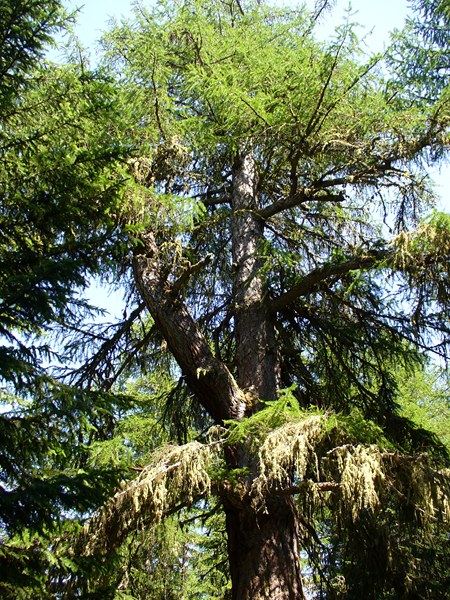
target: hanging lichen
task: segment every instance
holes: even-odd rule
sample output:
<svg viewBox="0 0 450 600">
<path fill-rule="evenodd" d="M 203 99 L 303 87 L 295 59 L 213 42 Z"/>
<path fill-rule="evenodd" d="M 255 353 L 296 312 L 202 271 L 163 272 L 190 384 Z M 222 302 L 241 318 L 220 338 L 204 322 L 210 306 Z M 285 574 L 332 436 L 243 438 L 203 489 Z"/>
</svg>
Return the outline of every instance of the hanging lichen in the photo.
<svg viewBox="0 0 450 600">
<path fill-rule="evenodd" d="M 289 484 L 294 472 L 296 479 L 303 480 L 311 466 L 317 474 L 318 469 L 315 448 L 320 441 L 323 428 L 324 417 L 320 415 L 314 415 L 300 421 L 289 422 L 275 429 L 268 434 L 259 451 L 260 476 L 255 480 L 253 487 L 262 495 L 270 488 L 281 488 Z"/>
<path fill-rule="evenodd" d="M 392 245 L 395 250 L 394 263 L 397 270 L 403 271 L 409 282 L 420 292 L 416 312 L 418 316 L 426 304 L 425 300 L 440 304 L 445 314 L 448 314 L 448 282 L 450 274 L 449 268 L 450 262 L 450 215 L 435 211 L 416 231 L 408 233 L 403 232 L 394 239 Z"/>
<path fill-rule="evenodd" d="M 137 479 L 125 484 L 98 513 L 93 516 L 84 527 L 79 537 L 77 546 L 82 553 L 87 555 L 106 551 L 120 544 L 127 534 L 141 525 L 158 522 L 179 504 L 189 504 L 209 493 L 211 483 L 208 470 L 214 455 L 214 445 L 204 445 L 197 442 L 192 442 L 182 446 L 171 446 L 162 448 L 151 464 L 144 469 Z"/>
<path fill-rule="evenodd" d="M 341 475 L 339 493 L 341 507 L 343 512 L 351 516 L 351 520 L 356 520 L 363 509 L 368 509 L 373 511 L 379 506 L 380 498 L 378 491 L 385 480 L 380 452 L 378 447 L 374 446 L 365 447 L 361 446 L 352 447 L 347 445 L 334 450 L 333 454 L 337 463 L 338 471 Z"/>
<path fill-rule="evenodd" d="M 381 455 L 385 470 L 389 477 L 387 489 L 395 494 L 401 503 L 413 510 L 416 517 L 421 520 L 424 526 L 430 521 L 440 520 L 450 522 L 450 469 L 446 468 L 442 469 L 436 468 L 432 463 L 429 456 L 425 454 L 414 456 L 406 456 L 399 453 L 385 453 Z"/>
<path fill-rule="evenodd" d="M 186 506 L 219 490 L 223 493 L 237 494 L 244 489 L 250 494 L 255 511 L 263 509 L 268 496 L 272 494 L 297 494 L 303 515 L 312 520 L 317 511 L 326 507 L 334 511 L 342 522 L 356 523 L 363 514 L 380 514 L 388 505 L 393 510 L 400 510 L 421 520 L 423 525 L 450 518 L 450 471 L 437 468 L 425 454 L 413 457 L 394 451 L 388 451 L 374 444 L 359 443 L 348 429 L 348 419 L 323 414 L 299 413 L 283 416 L 286 421 L 270 430 L 259 427 L 259 420 L 252 417 L 239 424 L 239 430 L 232 432 L 234 443 L 240 445 L 243 439 L 253 447 L 251 436 L 258 440 L 259 448 L 255 453 L 254 473 L 234 473 L 218 468 L 219 455 L 223 445 L 230 443 L 225 428 L 213 428 L 208 443 L 192 442 L 182 446 L 169 446 L 160 450 L 151 464 L 144 468 L 137 479 L 124 485 L 86 524 L 78 537 L 74 552 L 86 555 L 107 552 L 119 546 L 130 532 L 159 522 L 181 506 Z M 243 477 L 243 487 L 236 484 L 239 477 Z M 232 477 L 235 485 L 228 485 Z M 271 415 L 275 406 L 270 406 Z"/>
<path fill-rule="evenodd" d="M 264 498 L 271 493 L 295 493 L 299 495 L 305 512 L 310 515 L 325 505 L 330 506 L 339 513 L 344 521 L 355 522 L 363 512 L 375 513 L 386 505 L 389 496 L 401 510 L 411 511 L 424 522 L 450 519 L 450 484 L 449 471 L 437 468 L 426 455 L 413 457 L 397 452 L 389 452 L 377 445 L 360 443 L 349 434 L 346 419 L 333 418 L 332 433 L 327 417 L 323 415 L 315 415 L 300 419 L 291 420 L 269 432 L 265 437 L 258 452 L 259 475 L 253 480 L 252 491 L 257 503 L 264 505 Z M 329 449 L 330 440 L 339 445 Z"/>
</svg>

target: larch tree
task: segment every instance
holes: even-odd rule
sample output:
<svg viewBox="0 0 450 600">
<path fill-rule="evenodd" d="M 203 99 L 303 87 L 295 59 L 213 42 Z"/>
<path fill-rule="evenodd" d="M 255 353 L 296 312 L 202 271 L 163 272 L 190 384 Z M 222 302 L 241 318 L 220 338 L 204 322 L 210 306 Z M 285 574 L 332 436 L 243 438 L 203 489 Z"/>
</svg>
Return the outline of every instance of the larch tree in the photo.
<svg viewBox="0 0 450 600">
<path fill-rule="evenodd" d="M 130 231 L 132 286 L 150 316 L 148 342 L 154 351 L 169 352 L 178 366 L 181 383 L 213 424 L 214 436 L 166 450 L 87 524 L 81 540 L 88 553 L 104 552 L 121 543 L 138 523 L 160 519 L 182 505 L 213 493 L 219 498 L 225 514 L 233 598 L 303 598 L 301 551 L 306 538 L 316 535 L 313 515 L 325 507 L 344 526 L 357 533 L 347 538 L 349 581 L 341 565 L 340 594 L 362 593 L 353 564 L 361 547 L 367 548 L 361 563 L 372 586 L 368 598 L 394 589 L 399 598 L 424 586 L 424 572 L 411 575 L 413 559 L 394 544 L 399 532 L 378 537 L 379 547 L 370 559 L 369 544 L 379 526 L 390 527 L 387 512 L 394 510 L 398 521 L 420 513 L 424 524 L 444 517 L 449 482 L 440 466 L 416 455 L 434 443 L 396 414 L 396 384 L 389 365 L 417 360 L 417 349 L 447 356 L 449 217 L 436 213 L 421 222 L 434 200 L 425 168 L 444 153 L 448 138 L 448 89 L 442 84 L 432 99 L 418 97 L 415 82 L 399 71 L 390 77 L 383 73 L 381 57 L 362 53 L 350 22 L 340 26 L 329 41 L 320 44 L 313 36 L 316 17 L 302 10 L 278 10 L 260 2 L 188 2 L 161 2 L 152 10 L 137 8 L 134 21 L 115 26 L 105 39 L 107 61 L 123 87 L 124 105 L 134 107 L 126 139 L 138 149 L 129 164 L 131 180 L 121 212 L 116 216 Z"/>
<path fill-rule="evenodd" d="M 203 499 L 216 498 L 225 516 L 232 599 L 305 599 L 303 551 L 309 551 L 310 569 L 317 575 L 316 596 L 333 598 L 444 597 L 445 577 L 435 566 L 444 559 L 443 523 L 449 523 L 449 482 L 445 446 L 399 414 L 396 398 L 398 391 L 392 365 L 417 366 L 421 353 L 432 352 L 444 360 L 448 357 L 450 220 L 447 215 L 430 211 L 435 200 L 426 168 L 444 155 L 448 146 L 449 90 L 443 78 L 428 96 L 421 93 L 420 79 L 430 77 L 427 61 L 418 61 L 414 72 L 397 65 L 399 53 L 392 52 L 389 63 L 363 52 L 351 23 L 343 23 L 326 43 L 315 40 L 316 15 L 300 10 L 277 9 L 257 0 L 169 0 L 147 9 L 137 5 L 134 19 L 117 25 L 104 37 L 106 66 L 119 91 L 109 109 L 89 132 L 88 148 L 112 148 L 109 171 L 97 180 L 101 160 L 87 160 L 86 182 L 101 181 L 105 205 L 80 217 L 72 240 L 72 224 L 50 241 L 80 243 L 81 273 L 111 273 L 125 283 L 132 306 L 112 332 L 83 331 L 81 323 L 51 315 L 41 324 L 74 333 L 67 346 L 69 359 L 88 353 L 90 359 L 75 366 L 67 387 L 93 403 L 122 389 L 125 374 L 141 368 L 158 375 L 151 388 L 157 391 L 167 373 L 178 381 L 166 395 L 170 402 L 165 414 L 174 426 L 185 418 L 200 425 L 193 440 L 152 450 L 153 455 L 87 522 L 71 543 L 71 561 L 103 560 L 129 541 L 130 536 Z M 59 580 L 68 597 L 95 591 L 95 583 L 84 585 L 76 574 Z M 123 447 L 133 446 L 130 433 L 122 437 Z M 439 26 L 448 27 L 445 10 Z M 397 49 L 407 41 L 399 35 Z M 129 158 L 119 162 L 125 148 Z"/>
</svg>

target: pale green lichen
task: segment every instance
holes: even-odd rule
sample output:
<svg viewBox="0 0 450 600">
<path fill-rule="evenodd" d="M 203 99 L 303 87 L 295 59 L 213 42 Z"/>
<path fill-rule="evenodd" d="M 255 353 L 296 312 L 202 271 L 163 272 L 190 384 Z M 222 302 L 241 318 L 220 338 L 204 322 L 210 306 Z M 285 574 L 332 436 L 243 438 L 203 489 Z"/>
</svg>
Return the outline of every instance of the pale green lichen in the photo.
<svg viewBox="0 0 450 600">
<path fill-rule="evenodd" d="M 307 471 L 313 465 L 316 473 L 318 469 L 317 459 L 315 448 L 320 441 L 323 428 L 324 417 L 320 415 L 314 415 L 299 421 L 288 422 L 270 432 L 265 439 L 259 451 L 258 456 L 260 468 L 260 474 L 253 483 L 254 490 L 263 495 L 267 489 L 283 487 L 290 481 L 294 470 L 297 479 L 302 480 L 305 476 Z"/>
<path fill-rule="evenodd" d="M 209 493 L 211 482 L 208 472 L 215 450 L 213 445 L 204 445 L 198 442 L 192 442 L 182 446 L 172 446 L 162 448 L 152 463 L 141 472 L 137 479 L 126 483 L 85 525 L 79 537 L 79 544 L 82 548 L 82 553 L 87 555 L 99 552 L 105 552 L 119 544 L 131 530 L 145 524 L 157 523 L 181 503 L 188 505 Z"/>
<path fill-rule="evenodd" d="M 410 456 L 395 452 L 388 452 L 376 445 L 358 444 L 353 438 L 350 443 L 347 429 L 333 428 L 331 437 L 326 415 L 310 415 L 289 420 L 260 436 L 260 446 L 253 458 L 253 479 L 248 481 L 249 469 L 242 469 L 237 478 L 243 477 L 244 486 L 255 509 L 264 510 L 267 497 L 272 494 L 298 494 L 302 513 L 312 519 L 316 510 L 326 506 L 346 521 L 356 522 L 363 512 L 378 513 L 394 503 L 410 509 L 424 522 L 450 518 L 450 471 L 437 469 L 426 455 Z M 126 483 L 87 523 L 78 537 L 76 552 L 89 555 L 98 552 L 106 552 L 120 545 L 133 530 L 160 522 L 165 516 L 210 494 L 212 488 L 225 490 L 230 471 L 217 469 L 220 450 L 227 441 L 224 428 L 214 428 L 207 443 L 192 442 L 182 446 L 168 446 L 161 449 L 150 465 L 144 468 L 137 479 Z M 331 440 L 342 442 L 330 450 L 328 445 Z M 252 435 L 247 433 L 246 443 L 252 448 Z M 231 486 L 228 493 L 235 493 L 239 486 Z M 213 473 L 218 477 L 212 482 Z"/>
<path fill-rule="evenodd" d="M 333 451 L 340 475 L 340 483 L 339 494 L 342 511 L 352 516 L 351 520 L 356 520 L 363 509 L 376 510 L 380 503 L 379 490 L 385 480 L 382 457 L 377 446 L 372 445 L 367 447 L 361 446 L 343 446 Z"/>
</svg>

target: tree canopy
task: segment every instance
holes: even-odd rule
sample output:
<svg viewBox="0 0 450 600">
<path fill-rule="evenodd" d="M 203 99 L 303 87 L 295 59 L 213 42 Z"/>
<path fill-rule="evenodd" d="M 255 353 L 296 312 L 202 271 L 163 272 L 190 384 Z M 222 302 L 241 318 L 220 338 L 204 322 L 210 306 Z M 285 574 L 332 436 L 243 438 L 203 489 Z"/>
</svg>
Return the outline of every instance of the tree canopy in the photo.
<svg viewBox="0 0 450 600">
<path fill-rule="evenodd" d="M 433 211 L 435 197 L 428 169 L 446 157 L 449 136 L 448 3 L 423 1 L 402 32 L 396 33 L 385 55 L 368 55 L 350 22 L 339 25 L 327 41 L 319 41 L 314 33 L 321 10 L 281 9 L 257 0 L 162 0 L 150 8 L 137 5 L 132 19 L 113 25 L 103 38 L 104 62 L 94 71 L 76 51 L 62 66 L 43 61 L 43 47 L 68 20 L 59 2 L 4 2 L 7 18 L 1 32 L 8 50 L 1 59 L 1 314 L 2 439 L 1 560 L 7 568 L 0 588 L 5 597 L 162 597 L 163 591 L 172 597 L 301 598 L 445 598 L 449 575 L 447 551 L 449 509 L 448 442 L 431 416 L 434 406 L 448 406 L 448 395 L 427 376 L 430 357 L 446 363 L 449 350 L 450 215 Z M 123 319 L 105 324 L 83 293 L 95 276 L 125 291 Z M 408 383 L 414 373 L 422 398 L 416 410 Z M 181 548 L 177 559 L 169 544 Z"/>
</svg>

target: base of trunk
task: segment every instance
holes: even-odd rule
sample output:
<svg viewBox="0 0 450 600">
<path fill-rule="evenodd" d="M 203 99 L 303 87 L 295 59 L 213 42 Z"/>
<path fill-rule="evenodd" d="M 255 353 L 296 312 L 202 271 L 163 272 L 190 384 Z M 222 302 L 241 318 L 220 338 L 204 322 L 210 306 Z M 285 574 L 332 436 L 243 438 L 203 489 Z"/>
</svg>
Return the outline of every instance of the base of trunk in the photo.
<svg viewBox="0 0 450 600">
<path fill-rule="evenodd" d="M 256 512 L 249 505 L 238 508 L 234 506 L 225 507 L 231 579 L 233 600 L 301 600 L 305 599 L 302 583 L 297 512 L 293 499 L 284 497 L 272 497 L 267 500 L 265 509 Z"/>
</svg>

